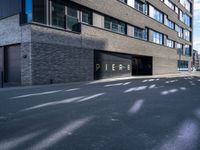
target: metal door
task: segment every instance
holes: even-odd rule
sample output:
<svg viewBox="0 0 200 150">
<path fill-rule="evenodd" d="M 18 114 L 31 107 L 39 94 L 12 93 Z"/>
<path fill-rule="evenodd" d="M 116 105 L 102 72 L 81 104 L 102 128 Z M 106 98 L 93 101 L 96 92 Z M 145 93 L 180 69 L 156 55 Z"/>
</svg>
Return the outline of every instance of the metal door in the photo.
<svg viewBox="0 0 200 150">
<path fill-rule="evenodd" d="M 5 78 L 5 82 L 13 84 L 20 84 L 21 82 L 21 68 L 20 51 L 20 45 L 12 45 L 14 46 L 9 46 L 5 47 L 4 54 L 4 68 Z"/>
</svg>

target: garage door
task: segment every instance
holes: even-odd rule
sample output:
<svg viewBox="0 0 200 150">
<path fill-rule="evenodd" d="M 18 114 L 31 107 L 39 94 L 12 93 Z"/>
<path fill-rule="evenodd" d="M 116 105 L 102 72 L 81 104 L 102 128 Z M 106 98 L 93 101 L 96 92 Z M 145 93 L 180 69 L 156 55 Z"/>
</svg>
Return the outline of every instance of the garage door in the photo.
<svg viewBox="0 0 200 150">
<path fill-rule="evenodd" d="M 116 77 L 120 77 L 131 76 L 132 74 L 132 56 L 130 55 L 116 53 L 112 53 L 97 51 L 95 51 L 94 54 L 94 77 L 96 80 L 100 79 Z"/>
<path fill-rule="evenodd" d="M 12 45 L 14 46 L 9 46 L 5 47 L 4 54 L 4 68 L 5 78 L 5 82 L 12 84 L 20 84 L 21 82 L 21 71 L 20 50 L 20 45 Z"/>
</svg>

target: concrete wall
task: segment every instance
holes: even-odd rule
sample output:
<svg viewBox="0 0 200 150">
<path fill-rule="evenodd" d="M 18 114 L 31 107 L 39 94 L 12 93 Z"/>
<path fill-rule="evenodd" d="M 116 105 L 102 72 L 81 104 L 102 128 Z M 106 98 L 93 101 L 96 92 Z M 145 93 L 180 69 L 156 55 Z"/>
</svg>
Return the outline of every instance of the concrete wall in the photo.
<svg viewBox="0 0 200 150">
<path fill-rule="evenodd" d="M 30 25 L 28 25 L 20 26 L 20 17 L 19 15 L 16 15 L 0 20 L 0 46 L 10 45 L 14 44 L 27 42 L 31 42 L 31 34 Z"/>
<path fill-rule="evenodd" d="M 84 38 L 91 38 L 94 40 L 98 40 L 103 39 L 104 43 L 103 49 L 99 49 L 102 50 L 117 52 L 120 52 L 130 54 L 138 55 L 153 56 L 153 74 L 161 74 L 176 73 L 177 71 L 177 62 L 178 58 L 177 54 L 177 50 L 164 46 L 149 42 L 122 35 L 104 30 L 84 25 L 82 29 L 82 33 Z M 95 49 L 95 47 L 99 47 L 101 45 L 93 45 L 89 43 L 85 44 L 86 43 L 82 43 L 82 47 L 87 48 L 89 44 L 91 48 Z M 185 59 L 184 57 L 181 59 Z"/>
<path fill-rule="evenodd" d="M 0 21 L 0 46 L 15 44 L 17 43 L 21 43 L 21 28 L 19 24 L 19 15 L 14 15 L 16 16 L 12 16 L 8 18 L 1 20 Z"/>
<path fill-rule="evenodd" d="M 168 38 L 183 44 L 193 44 L 190 42 L 186 41 L 183 39 L 179 38 L 177 32 L 160 23 L 136 10 L 131 7 L 116 0 L 70 0 L 72 1 L 82 5 L 85 6 L 109 16 L 111 16 L 127 23 L 133 25 L 143 28 L 148 27 L 155 30 L 165 34 L 169 37 Z M 146 0 L 149 2 L 154 6 L 158 8 L 168 15 L 170 19 L 179 25 L 184 28 L 186 28 L 191 31 L 192 29 L 188 27 L 178 19 L 178 15 L 162 2 L 159 0 L 158 1 L 152 0 Z M 179 6 L 182 8 L 179 3 L 178 7 Z"/>
<path fill-rule="evenodd" d="M 0 0 L 0 19 L 4 18 L 20 13 L 22 10 L 22 0 Z"/>
</svg>

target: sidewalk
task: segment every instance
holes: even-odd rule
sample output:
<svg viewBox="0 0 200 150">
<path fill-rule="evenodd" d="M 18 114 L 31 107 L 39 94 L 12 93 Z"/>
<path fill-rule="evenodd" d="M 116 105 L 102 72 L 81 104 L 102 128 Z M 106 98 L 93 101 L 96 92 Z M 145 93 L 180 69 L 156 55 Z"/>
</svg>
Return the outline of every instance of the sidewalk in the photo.
<svg viewBox="0 0 200 150">
<path fill-rule="evenodd" d="M 160 75 L 144 76 L 137 76 L 127 77 L 115 78 L 111 78 L 99 80 L 90 82 L 90 84 L 109 82 L 116 81 L 124 80 L 137 79 L 145 79 L 160 78 L 170 78 L 181 77 L 196 76 L 200 77 L 200 72 L 196 73 L 197 72 L 190 72 L 192 73 L 186 72 L 179 72 L 181 73 L 173 74 L 166 74 Z"/>
<path fill-rule="evenodd" d="M 186 77 L 193 76 L 200 77 L 200 72 L 179 72 L 181 73 L 173 74 L 165 74 L 161 75 L 145 76 L 136 76 L 128 77 L 112 78 L 98 80 L 92 81 L 73 82 L 69 83 L 63 83 L 53 84 L 39 85 L 23 86 L 7 86 L 3 88 L 0 88 L 0 93 L 1 91 L 16 90 L 30 89 L 35 88 L 40 88 L 61 86 L 73 86 L 83 84 L 88 85 L 102 83 L 113 82 L 117 81 L 121 81 L 139 79 L 145 79 L 162 78 L 171 78 L 182 77 Z"/>
</svg>

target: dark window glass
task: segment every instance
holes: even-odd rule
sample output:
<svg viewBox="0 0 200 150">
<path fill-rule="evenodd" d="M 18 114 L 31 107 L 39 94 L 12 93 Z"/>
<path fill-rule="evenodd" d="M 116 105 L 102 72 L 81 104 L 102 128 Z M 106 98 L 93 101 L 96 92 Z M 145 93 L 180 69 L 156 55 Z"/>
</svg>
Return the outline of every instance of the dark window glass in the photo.
<svg viewBox="0 0 200 150">
<path fill-rule="evenodd" d="M 151 30 L 150 29 L 151 34 L 150 41 L 154 42 L 155 43 L 163 45 L 163 36 L 165 36 L 161 33 Z"/>
<path fill-rule="evenodd" d="M 77 9 L 72 7 L 68 7 L 67 10 L 67 11 L 68 16 L 75 17 L 73 18 L 77 18 L 78 14 L 78 13 Z"/>
<path fill-rule="evenodd" d="M 179 55 L 183 55 L 183 45 L 178 43 L 176 43 L 177 53 Z"/>
<path fill-rule="evenodd" d="M 109 17 L 105 17 L 105 21 L 104 26 L 105 28 L 113 31 L 114 32 L 125 34 L 126 34 L 126 24 L 122 22 L 115 19 Z"/>
<path fill-rule="evenodd" d="M 144 12 L 144 8 L 143 5 L 144 5 L 141 1 L 137 0 L 135 0 L 135 9 L 136 9 L 141 12 Z"/>
<path fill-rule="evenodd" d="M 33 21 L 45 24 L 47 23 L 46 19 L 47 21 L 47 9 L 46 11 L 47 7 L 46 0 L 33 0 Z"/>
<path fill-rule="evenodd" d="M 52 25 L 57 26 L 63 28 L 65 28 L 65 6 L 62 4 L 56 2 L 52 2 Z"/>
<path fill-rule="evenodd" d="M 88 10 L 84 9 L 82 11 L 82 22 L 89 24 L 92 24 L 92 12 Z"/>
<path fill-rule="evenodd" d="M 73 31 L 74 31 L 78 30 L 75 28 L 79 27 L 77 26 L 78 22 L 78 10 L 77 9 L 72 7 L 68 7 L 67 10 L 67 28 Z"/>
<path fill-rule="evenodd" d="M 32 7 L 33 3 L 32 5 L 32 0 L 25 0 L 25 13 L 27 16 L 26 22 L 32 22 L 33 15 L 32 14 Z"/>
<path fill-rule="evenodd" d="M 188 61 L 178 60 L 177 65 L 179 71 L 187 71 L 189 66 L 189 62 Z"/>
<path fill-rule="evenodd" d="M 191 46 L 189 45 L 185 45 L 185 55 L 187 56 L 191 56 Z"/>
<path fill-rule="evenodd" d="M 134 37 L 145 40 L 147 40 L 147 29 L 143 29 L 136 27 L 134 27 Z"/>
<path fill-rule="evenodd" d="M 152 6 L 150 4 L 149 9 L 149 16 L 154 19 L 160 22 L 161 23 L 163 23 L 163 17 L 164 17 L 163 13 Z"/>
</svg>

